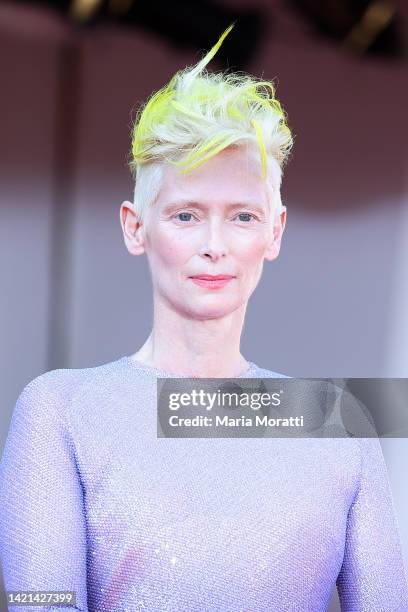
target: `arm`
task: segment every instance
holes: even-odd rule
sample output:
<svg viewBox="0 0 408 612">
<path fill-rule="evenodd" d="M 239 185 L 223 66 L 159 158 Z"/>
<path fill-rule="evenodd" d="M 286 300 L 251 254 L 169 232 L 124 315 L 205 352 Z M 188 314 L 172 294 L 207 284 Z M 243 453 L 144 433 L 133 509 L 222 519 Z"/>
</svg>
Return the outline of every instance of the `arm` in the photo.
<svg viewBox="0 0 408 612">
<path fill-rule="evenodd" d="M 359 487 L 348 513 L 344 558 L 337 581 L 337 585 L 342 612 L 380 611 L 385 612 L 408 612 L 408 589 L 401 549 L 400 539 L 386 466 L 378 437 L 357 439 L 361 448 L 361 469 Z"/>
<path fill-rule="evenodd" d="M 6 591 L 76 591 L 76 605 L 52 607 L 44 605 L 29 606 L 29 611 L 54 610 L 59 612 L 88 611 L 86 583 L 86 534 L 82 487 L 79 476 L 72 442 L 58 410 L 58 398 L 52 393 L 52 383 L 48 382 L 46 373 L 34 379 L 23 389 L 15 405 L 0 465 L 0 557 Z M 28 607 L 11 605 L 10 610 L 27 611 Z"/>
</svg>

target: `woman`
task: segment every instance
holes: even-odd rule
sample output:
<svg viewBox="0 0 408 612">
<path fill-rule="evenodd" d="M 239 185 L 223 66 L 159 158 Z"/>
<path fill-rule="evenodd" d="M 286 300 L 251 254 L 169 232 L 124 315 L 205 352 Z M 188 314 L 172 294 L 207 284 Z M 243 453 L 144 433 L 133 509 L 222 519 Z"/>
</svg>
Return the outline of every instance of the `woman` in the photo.
<svg viewBox="0 0 408 612">
<path fill-rule="evenodd" d="M 277 258 L 287 215 L 280 197 L 281 172 L 293 142 L 272 84 L 243 75 L 206 73 L 205 67 L 220 46 L 230 27 L 200 63 L 179 73 L 147 102 L 134 124 L 132 165 L 136 176 L 134 203 L 124 202 L 119 212 L 125 243 L 131 255 L 147 254 L 154 292 L 154 324 L 149 338 L 135 354 L 94 368 L 53 370 L 33 379 L 20 394 L 15 407 L 1 465 L 1 558 L 7 591 L 75 591 L 76 600 L 54 609 L 100 612 L 144 610 L 159 611 L 283 611 L 324 612 L 337 585 L 343 611 L 408 611 L 408 596 L 398 532 L 384 460 L 377 439 L 299 439 L 207 438 L 161 439 L 157 438 L 156 386 L 158 377 L 282 377 L 247 360 L 240 354 L 240 340 L 247 303 L 261 276 L 263 261 Z"/>
</svg>

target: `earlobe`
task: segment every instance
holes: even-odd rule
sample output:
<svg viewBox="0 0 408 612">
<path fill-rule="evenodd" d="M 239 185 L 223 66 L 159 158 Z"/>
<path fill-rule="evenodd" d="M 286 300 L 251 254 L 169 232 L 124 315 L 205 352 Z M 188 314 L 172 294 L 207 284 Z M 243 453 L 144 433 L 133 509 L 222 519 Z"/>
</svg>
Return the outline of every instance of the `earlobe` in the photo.
<svg viewBox="0 0 408 612">
<path fill-rule="evenodd" d="M 285 229 L 286 215 L 286 208 L 279 216 L 279 220 L 274 223 L 273 230 L 273 235 L 267 249 L 265 253 L 265 259 L 272 261 L 277 258 L 279 254 L 283 231 Z"/>
<path fill-rule="evenodd" d="M 278 257 L 280 249 L 280 239 L 273 239 L 267 249 L 265 253 L 265 259 L 272 261 L 276 259 Z"/>
<path fill-rule="evenodd" d="M 143 228 L 141 226 L 133 233 L 130 239 L 124 239 L 129 252 L 134 255 L 140 255 L 145 253 Z"/>
<path fill-rule="evenodd" d="M 266 260 L 272 261 L 278 257 L 280 251 L 281 241 L 286 222 L 286 207 L 282 205 L 282 210 L 279 215 L 278 220 L 274 223 L 273 230 L 273 235 L 266 251 L 265 256 Z"/>
</svg>

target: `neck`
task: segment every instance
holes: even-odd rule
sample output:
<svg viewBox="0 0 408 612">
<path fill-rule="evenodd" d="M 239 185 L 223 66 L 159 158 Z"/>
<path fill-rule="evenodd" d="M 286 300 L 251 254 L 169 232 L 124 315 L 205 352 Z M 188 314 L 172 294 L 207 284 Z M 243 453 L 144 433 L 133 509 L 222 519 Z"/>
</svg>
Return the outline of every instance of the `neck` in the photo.
<svg viewBox="0 0 408 612">
<path fill-rule="evenodd" d="M 143 345 L 132 357 L 150 366 L 184 376 L 230 378 L 242 375 L 248 369 L 248 363 L 240 352 L 240 339 L 243 326 L 246 308 L 246 303 L 233 312 L 219 318 L 203 319 L 192 318 L 170 308 L 160 300 L 155 299 L 153 328 L 149 336 Z"/>
</svg>

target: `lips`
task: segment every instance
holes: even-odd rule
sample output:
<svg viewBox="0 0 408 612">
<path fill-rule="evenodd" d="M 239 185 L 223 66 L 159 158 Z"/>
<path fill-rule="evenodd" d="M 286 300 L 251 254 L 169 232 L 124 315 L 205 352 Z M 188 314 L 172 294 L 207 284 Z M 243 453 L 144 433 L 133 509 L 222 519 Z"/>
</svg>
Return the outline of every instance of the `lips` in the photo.
<svg viewBox="0 0 408 612">
<path fill-rule="evenodd" d="M 225 280 L 230 279 L 235 277 L 232 275 L 195 275 L 190 278 L 194 278 L 204 280 L 212 281 L 221 280 Z"/>
<path fill-rule="evenodd" d="M 231 275 L 196 275 L 189 278 L 193 281 L 193 283 L 205 289 L 213 291 L 221 289 L 230 283 L 236 277 Z"/>
</svg>

